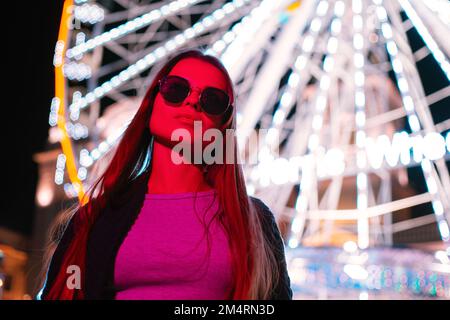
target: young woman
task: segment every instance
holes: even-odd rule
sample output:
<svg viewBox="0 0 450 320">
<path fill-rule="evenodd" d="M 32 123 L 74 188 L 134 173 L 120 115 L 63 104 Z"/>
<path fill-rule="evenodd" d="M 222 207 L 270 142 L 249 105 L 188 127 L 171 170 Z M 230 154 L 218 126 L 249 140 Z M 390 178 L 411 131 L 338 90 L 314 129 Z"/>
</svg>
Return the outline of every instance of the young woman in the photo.
<svg viewBox="0 0 450 320">
<path fill-rule="evenodd" d="M 195 123 L 200 123 L 202 134 L 211 129 L 220 130 L 225 138 L 225 129 L 236 129 L 236 109 L 232 82 L 226 70 L 219 60 L 198 50 L 186 50 L 173 57 L 160 69 L 150 86 L 139 109 L 125 132 L 106 170 L 97 180 L 86 195 L 86 204 L 75 208 L 65 221 L 67 226 L 62 223 L 56 228 L 52 240 L 53 246 L 49 250 L 45 282 L 37 298 L 45 299 L 292 299 L 292 292 L 286 266 L 283 241 L 272 213 L 261 200 L 247 195 L 241 166 L 237 160 L 236 138 L 222 140 L 224 152 L 233 152 L 233 161 L 218 161 L 214 163 L 187 161 L 180 164 L 175 163 L 172 152 L 179 141 L 173 139 L 172 134 L 176 129 L 183 129 L 194 137 L 191 146 L 200 141 L 202 151 L 208 144 L 195 134 Z M 179 154 L 185 159 L 192 160 L 195 148 L 193 154 Z"/>
</svg>

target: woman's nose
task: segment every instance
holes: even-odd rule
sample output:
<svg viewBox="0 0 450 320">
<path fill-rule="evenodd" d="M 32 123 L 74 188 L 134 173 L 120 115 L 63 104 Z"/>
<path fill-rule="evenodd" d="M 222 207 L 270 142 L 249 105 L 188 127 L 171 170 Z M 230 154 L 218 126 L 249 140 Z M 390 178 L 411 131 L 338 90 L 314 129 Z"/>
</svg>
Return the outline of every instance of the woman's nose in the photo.
<svg viewBox="0 0 450 320">
<path fill-rule="evenodd" d="M 198 89 L 192 89 L 189 95 L 186 99 L 186 104 L 190 105 L 196 109 L 197 111 L 201 111 L 201 108 L 199 102 L 200 96 L 200 92 L 202 92 Z"/>
</svg>

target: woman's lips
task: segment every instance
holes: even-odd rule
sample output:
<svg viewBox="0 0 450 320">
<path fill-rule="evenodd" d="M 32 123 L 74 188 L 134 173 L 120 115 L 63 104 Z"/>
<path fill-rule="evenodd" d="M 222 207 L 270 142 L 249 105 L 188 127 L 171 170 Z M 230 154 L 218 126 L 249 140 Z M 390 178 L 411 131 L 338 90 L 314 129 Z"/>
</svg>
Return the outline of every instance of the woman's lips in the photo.
<svg viewBox="0 0 450 320">
<path fill-rule="evenodd" d="M 178 117 L 178 119 L 177 117 L 178 121 L 184 123 L 193 125 L 194 123 L 194 119 L 187 117 Z"/>
<path fill-rule="evenodd" d="M 180 115 L 176 116 L 176 119 L 180 121 L 181 122 L 189 124 L 194 124 L 194 121 L 201 121 L 199 120 L 194 118 L 188 115 Z"/>
</svg>

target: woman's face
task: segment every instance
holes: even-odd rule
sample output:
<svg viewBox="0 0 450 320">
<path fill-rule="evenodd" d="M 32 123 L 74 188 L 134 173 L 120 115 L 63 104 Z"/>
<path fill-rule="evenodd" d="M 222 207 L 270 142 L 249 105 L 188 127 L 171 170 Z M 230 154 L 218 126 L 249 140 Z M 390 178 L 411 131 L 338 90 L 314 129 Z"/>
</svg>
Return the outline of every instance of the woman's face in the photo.
<svg viewBox="0 0 450 320">
<path fill-rule="evenodd" d="M 178 143 L 178 141 L 172 141 L 171 137 L 174 130 L 182 128 L 187 130 L 191 136 L 191 141 L 197 140 L 202 137 L 194 136 L 194 121 L 201 121 L 202 135 L 207 130 L 213 128 L 221 129 L 222 120 L 222 116 L 217 116 L 213 117 L 205 113 L 201 108 L 199 102 L 200 93 L 206 87 L 212 87 L 220 89 L 227 92 L 227 82 L 226 78 L 221 71 L 210 63 L 194 58 L 185 58 L 177 63 L 168 74 L 175 75 L 187 79 L 190 84 L 192 89 L 189 95 L 185 100 L 178 104 L 173 104 L 164 100 L 159 91 L 156 95 L 149 125 L 150 131 L 156 140 L 167 145 L 172 146 Z M 190 118 L 194 120 L 186 119 Z"/>
</svg>

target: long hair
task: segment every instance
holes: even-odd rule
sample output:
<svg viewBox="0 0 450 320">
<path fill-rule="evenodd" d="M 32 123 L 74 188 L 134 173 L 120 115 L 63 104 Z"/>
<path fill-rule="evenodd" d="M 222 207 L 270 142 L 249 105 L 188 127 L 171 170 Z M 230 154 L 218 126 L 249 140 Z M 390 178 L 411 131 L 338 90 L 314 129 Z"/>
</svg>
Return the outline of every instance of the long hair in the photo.
<svg viewBox="0 0 450 320">
<path fill-rule="evenodd" d="M 236 112 L 234 88 L 228 72 L 217 58 L 205 54 L 199 50 L 191 49 L 178 53 L 166 62 L 157 73 L 149 87 L 137 112 L 125 131 L 108 166 L 85 194 L 85 205 L 79 204 L 70 210 L 67 215 L 74 215 L 76 232 L 64 253 L 60 269 L 47 294 L 43 299 L 84 299 L 83 289 L 68 289 L 66 285 L 67 275 L 64 270 L 70 265 L 79 265 L 83 282 L 87 242 L 91 227 L 107 203 L 122 201 L 126 201 L 126 191 L 134 180 L 144 174 L 148 174 L 151 163 L 148 156 L 151 151 L 152 137 L 148 126 L 158 88 L 158 81 L 169 72 L 180 60 L 191 57 L 206 61 L 220 70 L 227 79 L 232 106 L 229 114 L 224 116 L 223 128 L 236 130 Z M 216 163 L 209 165 L 205 178 L 217 191 L 219 202 L 223 211 L 224 225 L 228 238 L 232 260 L 232 271 L 233 279 L 228 298 L 233 300 L 252 299 L 268 299 L 279 278 L 279 272 L 273 249 L 268 239 L 264 235 L 262 218 L 246 192 L 245 182 L 241 164 L 238 160 L 237 143 L 236 137 L 233 133 L 232 146 L 227 146 L 227 139 L 223 139 L 224 143 L 223 150 L 232 150 L 234 154 L 234 162 Z M 64 229 L 61 225 L 67 224 L 69 219 L 63 218 L 53 235 L 43 271 L 47 269 L 51 257 Z"/>
</svg>

